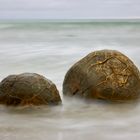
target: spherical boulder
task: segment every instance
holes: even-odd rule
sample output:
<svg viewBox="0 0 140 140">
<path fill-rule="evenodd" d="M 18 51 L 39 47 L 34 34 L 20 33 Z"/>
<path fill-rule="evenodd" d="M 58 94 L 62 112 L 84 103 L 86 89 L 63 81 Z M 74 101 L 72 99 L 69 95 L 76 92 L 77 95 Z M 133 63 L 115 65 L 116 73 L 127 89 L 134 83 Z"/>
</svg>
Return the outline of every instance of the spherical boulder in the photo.
<svg viewBox="0 0 140 140">
<path fill-rule="evenodd" d="M 72 66 L 68 71 L 65 77 L 63 84 L 63 94 L 69 96 L 77 97 L 81 97 L 85 99 L 101 99 L 111 101 L 117 101 L 121 102 L 133 100 L 138 99 L 140 96 L 140 73 L 136 66 L 134 64 L 128 57 L 121 53 L 117 51 L 113 50 L 99 50 L 101 51 L 96 51 L 91 53 Z"/>
<path fill-rule="evenodd" d="M 59 93 L 56 87 L 51 81 L 40 75 L 35 73 L 21 73 L 23 74 L 15 75 L 11 75 L 2 80 L 0 84 L 0 104 L 11 105 L 49 105 L 53 105 L 61 103 L 61 99 L 59 95 Z"/>
</svg>

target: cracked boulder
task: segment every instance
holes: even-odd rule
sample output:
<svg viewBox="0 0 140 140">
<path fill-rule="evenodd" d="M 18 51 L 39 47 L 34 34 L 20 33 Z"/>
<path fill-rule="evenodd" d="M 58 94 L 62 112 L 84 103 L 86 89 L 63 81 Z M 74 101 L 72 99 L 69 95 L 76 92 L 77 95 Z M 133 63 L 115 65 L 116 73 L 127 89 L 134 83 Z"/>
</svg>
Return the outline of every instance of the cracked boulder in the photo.
<svg viewBox="0 0 140 140">
<path fill-rule="evenodd" d="M 60 103 L 61 103 L 61 99 L 59 95 L 59 93 L 55 85 L 49 80 L 42 76 L 38 74 L 32 73 L 22 73 L 24 74 L 15 75 L 11 75 L 5 78 L 0 84 L 0 102 L 1 104 L 10 105 L 50 105 L 56 105 Z"/>
<path fill-rule="evenodd" d="M 96 51 L 89 54 L 85 57 L 72 66 L 67 73 L 64 80 L 63 85 L 63 94 L 69 96 L 76 97 L 80 97 L 86 99 L 101 99 L 111 101 L 118 101 L 120 102 L 134 100 L 139 98 L 140 94 L 140 73 L 136 66 L 134 64 L 128 57 L 121 53 L 117 51 L 113 50 L 99 50 L 101 51 Z"/>
</svg>

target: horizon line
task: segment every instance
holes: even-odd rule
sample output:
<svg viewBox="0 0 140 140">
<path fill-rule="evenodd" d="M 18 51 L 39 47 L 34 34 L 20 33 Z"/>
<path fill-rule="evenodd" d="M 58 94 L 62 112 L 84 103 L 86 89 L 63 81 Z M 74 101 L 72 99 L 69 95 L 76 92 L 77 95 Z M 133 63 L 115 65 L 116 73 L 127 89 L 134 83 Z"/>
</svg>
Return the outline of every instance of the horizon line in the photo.
<svg viewBox="0 0 140 140">
<path fill-rule="evenodd" d="M 75 18 L 71 19 L 73 18 L 65 19 L 60 18 L 58 19 L 36 19 L 38 18 L 34 19 L 30 19 L 26 18 L 24 19 L 0 19 L 0 22 L 24 22 L 22 21 L 30 22 L 34 21 L 39 22 L 79 22 L 77 21 L 84 22 L 139 22 L 140 20 L 140 18 L 88 18 L 90 19 L 82 18 Z"/>
</svg>

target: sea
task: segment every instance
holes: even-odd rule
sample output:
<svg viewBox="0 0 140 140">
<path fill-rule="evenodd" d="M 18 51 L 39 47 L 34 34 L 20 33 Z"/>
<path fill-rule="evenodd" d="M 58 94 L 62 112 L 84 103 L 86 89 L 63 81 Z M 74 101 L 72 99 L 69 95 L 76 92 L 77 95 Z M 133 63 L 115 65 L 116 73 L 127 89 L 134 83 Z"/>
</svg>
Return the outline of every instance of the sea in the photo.
<svg viewBox="0 0 140 140">
<path fill-rule="evenodd" d="M 63 103 L 61 106 L 47 107 L 49 106 L 29 107 L 9 107 L 1 105 L 0 108 L 0 140 L 127 140 L 140 140 L 140 103 L 133 103 L 117 104 L 105 103 L 94 101 L 92 103 L 85 102 L 78 99 L 69 99 L 63 98 L 62 87 L 63 81 L 66 73 L 71 66 L 89 53 L 97 50 L 108 49 L 117 50 L 128 56 L 135 64 L 140 69 L 140 21 L 130 20 L 53 20 L 49 20 L 29 21 L 23 20 L 21 21 L 0 21 L 0 80 L 11 74 L 18 74 L 26 72 L 31 72 L 43 75 L 55 83 L 60 93 Z"/>
</svg>

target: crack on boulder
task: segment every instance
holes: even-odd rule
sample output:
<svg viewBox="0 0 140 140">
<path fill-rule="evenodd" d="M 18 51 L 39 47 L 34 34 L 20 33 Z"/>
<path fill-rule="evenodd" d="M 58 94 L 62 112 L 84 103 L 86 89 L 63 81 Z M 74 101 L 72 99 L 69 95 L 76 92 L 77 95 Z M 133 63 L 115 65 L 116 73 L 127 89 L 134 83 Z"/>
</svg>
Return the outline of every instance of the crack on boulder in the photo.
<svg viewBox="0 0 140 140">
<path fill-rule="evenodd" d="M 94 66 L 103 64 L 107 62 L 109 60 L 115 57 L 110 57 L 108 58 L 107 58 L 103 61 L 97 61 L 97 63 L 93 64 L 92 63 L 88 70 L 88 73 Z"/>
</svg>

